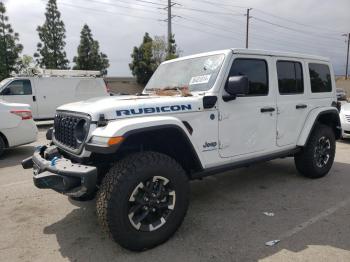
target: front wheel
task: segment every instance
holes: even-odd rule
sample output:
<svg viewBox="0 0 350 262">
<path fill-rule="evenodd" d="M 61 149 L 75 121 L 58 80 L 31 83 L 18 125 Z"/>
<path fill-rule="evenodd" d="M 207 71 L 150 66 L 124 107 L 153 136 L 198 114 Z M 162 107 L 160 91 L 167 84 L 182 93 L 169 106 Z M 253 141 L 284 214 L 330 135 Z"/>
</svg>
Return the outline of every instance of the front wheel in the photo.
<svg viewBox="0 0 350 262">
<path fill-rule="evenodd" d="M 314 178 L 319 178 L 325 176 L 329 171 L 334 161 L 336 145 L 334 132 L 332 128 L 328 126 L 321 124 L 317 124 L 312 132 L 306 145 L 302 150 L 302 151 L 295 156 L 295 162 L 297 170 L 305 177 Z"/>
<path fill-rule="evenodd" d="M 171 237 L 182 223 L 188 207 L 189 186 L 188 179 L 184 170 L 175 160 L 164 154 L 153 152 L 143 152 L 131 155 L 116 163 L 109 171 L 103 180 L 97 196 L 97 213 L 99 221 L 103 228 L 110 233 L 114 240 L 122 246 L 130 250 L 139 251 L 145 250 L 156 246 L 164 242 Z"/>
</svg>

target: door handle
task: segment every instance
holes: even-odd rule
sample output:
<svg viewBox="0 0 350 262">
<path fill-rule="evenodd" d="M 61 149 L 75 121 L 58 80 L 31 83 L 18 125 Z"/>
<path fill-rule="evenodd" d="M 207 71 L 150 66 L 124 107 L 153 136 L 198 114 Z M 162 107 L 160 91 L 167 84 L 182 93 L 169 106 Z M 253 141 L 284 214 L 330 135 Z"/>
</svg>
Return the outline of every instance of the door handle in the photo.
<svg viewBox="0 0 350 262">
<path fill-rule="evenodd" d="M 33 101 L 35 102 L 36 100 L 36 96 L 32 96 Z"/>
<path fill-rule="evenodd" d="M 296 109 L 303 109 L 307 108 L 307 105 L 305 104 L 298 104 L 297 106 L 296 104 Z"/>
<path fill-rule="evenodd" d="M 270 112 L 276 111 L 275 110 L 275 108 L 271 107 L 265 107 L 260 109 L 261 113 Z"/>
</svg>

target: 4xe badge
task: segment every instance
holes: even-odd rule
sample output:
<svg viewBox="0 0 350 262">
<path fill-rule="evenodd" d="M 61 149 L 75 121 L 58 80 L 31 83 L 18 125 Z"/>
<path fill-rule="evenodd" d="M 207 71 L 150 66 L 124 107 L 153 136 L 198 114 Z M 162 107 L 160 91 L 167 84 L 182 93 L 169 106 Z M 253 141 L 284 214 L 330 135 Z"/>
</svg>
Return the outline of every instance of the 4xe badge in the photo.
<svg viewBox="0 0 350 262">
<path fill-rule="evenodd" d="M 208 151 L 216 150 L 217 142 L 205 142 L 205 144 L 203 146 L 203 152 Z"/>
</svg>

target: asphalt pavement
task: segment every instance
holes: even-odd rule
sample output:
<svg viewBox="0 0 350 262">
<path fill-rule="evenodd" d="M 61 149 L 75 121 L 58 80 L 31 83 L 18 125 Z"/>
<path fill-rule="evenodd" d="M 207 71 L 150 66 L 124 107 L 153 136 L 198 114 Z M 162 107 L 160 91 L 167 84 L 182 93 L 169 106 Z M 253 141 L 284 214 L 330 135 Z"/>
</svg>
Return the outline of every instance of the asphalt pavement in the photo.
<svg viewBox="0 0 350 262">
<path fill-rule="evenodd" d="M 154 249 L 139 253 L 130 252 L 120 247 L 101 231 L 97 222 L 94 201 L 86 202 L 75 202 L 51 190 L 39 190 L 33 186 L 31 170 L 23 170 L 20 165 L 21 160 L 31 155 L 35 146 L 46 143 L 45 131 L 48 126 L 42 125 L 40 129 L 38 142 L 9 150 L 0 160 L 0 261 L 155 261 L 317 261 L 350 261 L 350 141 L 341 141 L 337 143 L 336 159 L 330 174 L 322 179 L 312 180 L 299 176 L 294 166 L 293 158 L 281 159 L 231 171 L 201 180 L 191 182 L 191 203 L 185 220 L 178 232 L 166 243 Z M 266 241 L 281 240 L 273 246 L 266 246 Z"/>
</svg>

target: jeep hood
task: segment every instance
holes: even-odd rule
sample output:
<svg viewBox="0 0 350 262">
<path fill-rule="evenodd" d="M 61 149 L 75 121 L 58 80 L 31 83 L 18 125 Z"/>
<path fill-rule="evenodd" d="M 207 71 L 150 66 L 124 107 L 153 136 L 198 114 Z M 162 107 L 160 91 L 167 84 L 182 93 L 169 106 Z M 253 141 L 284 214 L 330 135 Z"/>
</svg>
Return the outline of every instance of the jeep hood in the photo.
<svg viewBox="0 0 350 262">
<path fill-rule="evenodd" d="M 152 116 L 160 114 L 170 114 L 191 112 L 200 111 L 203 109 L 203 104 L 202 100 L 203 96 L 193 96 L 189 97 L 175 96 L 113 96 L 109 97 L 100 97 L 78 102 L 68 104 L 58 107 L 57 111 L 69 111 L 88 114 L 90 115 L 93 121 L 97 121 L 100 115 L 103 113 L 106 119 L 116 119 L 130 117 Z"/>
</svg>

